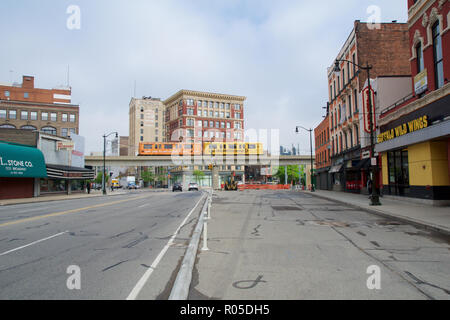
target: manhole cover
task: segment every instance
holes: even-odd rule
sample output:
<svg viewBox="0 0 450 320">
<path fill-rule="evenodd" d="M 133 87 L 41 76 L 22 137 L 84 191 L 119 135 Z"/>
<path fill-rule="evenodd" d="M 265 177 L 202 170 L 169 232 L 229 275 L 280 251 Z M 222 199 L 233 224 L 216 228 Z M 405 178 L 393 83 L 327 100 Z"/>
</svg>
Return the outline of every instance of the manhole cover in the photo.
<svg viewBox="0 0 450 320">
<path fill-rule="evenodd" d="M 298 207 L 294 206 L 272 206 L 272 209 L 276 211 L 301 211 L 302 209 Z"/>
</svg>

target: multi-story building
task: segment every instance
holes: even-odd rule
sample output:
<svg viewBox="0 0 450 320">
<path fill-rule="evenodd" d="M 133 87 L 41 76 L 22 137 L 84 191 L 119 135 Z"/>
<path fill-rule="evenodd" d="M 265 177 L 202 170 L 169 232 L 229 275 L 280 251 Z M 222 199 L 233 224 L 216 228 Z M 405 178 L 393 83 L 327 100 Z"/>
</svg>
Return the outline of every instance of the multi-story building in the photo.
<svg viewBox="0 0 450 320">
<path fill-rule="evenodd" d="M 363 114 L 361 113 L 362 105 L 361 92 L 367 79 L 367 73 L 353 64 L 364 65 L 368 64 L 372 66 L 371 77 L 375 78 L 379 76 L 405 76 L 410 75 L 408 29 L 408 25 L 400 23 L 382 23 L 377 26 L 359 21 L 355 21 L 353 30 L 336 58 L 340 60 L 347 60 L 339 63 L 340 71 L 339 75 L 334 72 L 335 66 L 334 62 L 328 70 L 329 104 L 329 120 L 331 147 L 331 158 L 332 166 L 329 172 L 334 190 L 345 191 L 355 191 L 347 187 L 347 181 L 351 181 L 352 186 L 358 181 L 363 181 L 368 171 L 361 171 L 362 151 L 361 146 L 362 118 Z"/>
<path fill-rule="evenodd" d="M 331 162 L 331 156 L 330 133 L 330 123 L 328 105 L 327 107 L 327 112 L 325 117 L 323 121 L 316 127 L 314 131 L 315 139 L 315 153 L 316 157 L 315 161 L 316 167 L 316 188 L 318 189 L 327 190 L 331 189 L 331 183 L 330 178 L 328 172 L 330 170 Z"/>
<path fill-rule="evenodd" d="M 129 137 L 127 136 L 120 136 L 119 139 L 119 155 L 122 156 L 128 156 L 129 154 Z"/>
<path fill-rule="evenodd" d="M 23 80 L 22 84 L 0 84 L 0 128 L 31 130 L 36 130 L 48 134 L 64 137 L 68 137 L 72 133 L 79 134 L 79 106 L 71 104 L 71 88 L 47 89 L 34 88 L 34 77 L 30 76 L 23 76 Z"/>
<path fill-rule="evenodd" d="M 166 107 L 166 141 L 180 141 L 200 143 L 204 141 L 244 141 L 244 105 L 245 97 L 185 90 L 181 90 L 163 102 Z"/>
<path fill-rule="evenodd" d="M 413 79 L 410 83 L 412 94 L 406 96 L 398 102 L 382 110 L 378 122 L 380 129 L 378 140 L 375 150 L 381 155 L 383 194 L 408 197 L 412 200 L 416 199 L 434 204 L 448 204 L 450 200 L 450 85 L 450 2 L 443 0 L 408 0 L 409 56 L 406 61 L 410 64 Z"/>
<path fill-rule="evenodd" d="M 165 142 L 165 106 L 160 99 L 148 97 L 144 97 L 141 99 L 132 98 L 129 107 L 129 139 L 128 143 L 129 147 L 128 154 L 132 156 L 136 155 L 139 150 L 139 144 L 142 142 Z"/>
</svg>

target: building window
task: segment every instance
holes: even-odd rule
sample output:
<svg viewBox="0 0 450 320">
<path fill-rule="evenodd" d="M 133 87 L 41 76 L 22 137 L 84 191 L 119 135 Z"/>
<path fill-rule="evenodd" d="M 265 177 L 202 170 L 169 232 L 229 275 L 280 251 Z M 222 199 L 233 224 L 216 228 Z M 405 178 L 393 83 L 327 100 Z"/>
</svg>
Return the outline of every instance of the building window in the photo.
<svg viewBox="0 0 450 320">
<path fill-rule="evenodd" d="M 5 91 L 5 97 L 10 97 L 10 92 L 9 91 Z"/>
<path fill-rule="evenodd" d="M 69 128 L 70 135 L 71 134 L 76 134 L 76 129 L 74 128 Z"/>
<path fill-rule="evenodd" d="M 220 112 L 220 118 L 224 118 L 224 112 Z"/>
<path fill-rule="evenodd" d="M 70 118 L 70 122 L 75 123 L 76 122 L 76 118 L 74 114 L 71 114 L 69 120 Z"/>
<path fill-rule="evenodd" d="M 192 108 L 187 108 L 187 115 L 192 116 L 194 115 L 194 109 Z"/>
<path fill-rule="evenodd" d="M 433 27 L 432 29 L 433 43 L 434 61 L 435 75 L 435 79 L 436 89 L 443 87 L 444 83 L 443 61 L 442 48 L 442 41 L 440 33 L 440 26 L 438 21 Z"/>
<path fill-rule="evenodd" d="M 63 128 L 62 127 L 61 132 L 62 137 L 67 137 L 68 135 L 68 128 Z"/>
<path fill-rule="evenodd" d="M 51 113 L 50 116 L 51 121 L 56 122 L 57 120 L 57 113 Z"/>
<path fill-rule="evenodd" d="M 417 66 L 417 73 L 421 73 L 424 69 L 424 62 L 422 49 L 422 45 L 420 42 L 416 47 Z"/>
<path fill-rule="evenodd" d="M 224 129 L 225 129 L 225 122 L 221 122 L 221 128 Z"/>
<path fill-rule="evenodd" d="M 0 119 L 6 119 L 7 117 L 7 111 L 5 110 L 0 110 Z"/>
<path fill-rule="evenodd" d="M 140 129 L 140 134 L 144 134 L 144 129 Z"/>
<path fill-rule="evenodd" d="M 214 117 L 217 117 L 215 118 L 219 117 L 219 112 L 217 111 L 214 112 Z"/>
<path fill-rule="evenodd" d="M 9 110 L 9 119 L 15 119 L 17 118 L 17 114 L 16 110 Z"/>
<path fill-rule="evenodd" d="M 15 129 L 17 128 L 13 125 L 7 124 L 2 124 L 4 125 L 0 125 L 0 128 L 3 129 Z"/>
<path fill-rule="evenodd" d="M 37 128 L 33 126 L 27 125 L 23 126 L 19 129 L 24 130 L 28 130 L 33 131 L 37 130 Z"/>
<path fill-rule="evenodd" d="M 197 122 L 198 127 L 202 127 L 202 121 L 201 120 Z"/>
<path fill-rule="evenodd" d="M 389 187 L 389 194 L 394 195 L 403 196 L 408 194 L 410 186 L 409 176 L 408 150 L 400 150 L 392 152 L 388 152 L 388 165 Z"/>
<path fill-rule="evenodd" d="M 356 72 L 356 55 L 354 52 L 352 56 L 353 68 L 353 76 L 355 76 Z"/>
<path fill-rule="evenodd" d="M 229 119 L 230 117 L 230 112 L 226 112 L 226 118 Z"/>
<path fill-rule="evenodd" d="M 41 130 L 43 133 L 51 135 L 57 135 L 57 129 L 53 127 L 43 127 Z"/>
<path fill-rule="evenodd" d="M 212 128 L 214 127 L 214 122 L 212 121 L 209 122 L 209 127 Z"/>
<path fill-rule="evenodd" d="M 205 128 L 208 127 L 208 121 L 203 121 L 203 125 Z"/>
<path fill-rule="evenodd" d="M 224 109 L 224 103 L 220 103 L 220 109 Z"/>
<path fill-rule="evenodd" d="M 228 102 L 226 105 L 226 110 L 230 110 L 230 105 Z"/>
<path fill-rule="evenodd" d="M 30 120 L 38 120 L 38 116 L 37 112 L 30 112 Z"/>
<path fill-rule="evenodd" d="M 203 116 L 206 117 L 208 116 L 208 111 L 206 110 L 203 111 Z"/>
<path fill-rule="evenodd" d="M 48 121 L 48 113 L 46 112 L 42 112 L 41 115 L 41 120 L 44 121 Z"/>
<path fill-rule="evenodd" d="M 208 103 L 207 101 L 203 101 L 203 107 L 207 107 Z"/>
<path fill-rule="evenodd" d="M 29 93 L 27 92 L 24 93 L 24 98 L 27 99 L 29 98 Z"/>
<path fill-rule="evenodd" d="M 67 122 L 68 120 L 68 115 L 63 113 L 62 116 L 62 122 Z"/>
<path fill-rule="evenodd" d="M 213 117 L 213 111 L 209 111 L 209 117 Z"/>
<path fill-rule="evenodd" d="M 226 123 L 227 129 L 230 129 L 231 127 L 231 123 L 229 122 Z"/>
<path fill-rule="evenodd" d="M 197 107 L 201 107 L 202 106 L 202 102 L 200 99 L 197 103 Z"/>
<path fill-rule="evenodd" d="M 21 111 L 21 120 L 28 120 L 28 112 L 26 111 Z"/>
<path fill-rule="evenodd" d="M 220 124 L 217 120 L 216 124 L 216 128 L 219 129 L 220 128 Z"/>
<path fill-rule="evenodd" d="M 236 112 L 235 114 L 235 118 L 237 119 L 241 119 L 241 113 L 240 112 Z"/>
<path fill-rule="evenodd" d="M 354 105 L 355 113 L 359 112 L 358 111 L 358 98 L 357 89 L 355 89 L 354 92 Z"/>
</svg>

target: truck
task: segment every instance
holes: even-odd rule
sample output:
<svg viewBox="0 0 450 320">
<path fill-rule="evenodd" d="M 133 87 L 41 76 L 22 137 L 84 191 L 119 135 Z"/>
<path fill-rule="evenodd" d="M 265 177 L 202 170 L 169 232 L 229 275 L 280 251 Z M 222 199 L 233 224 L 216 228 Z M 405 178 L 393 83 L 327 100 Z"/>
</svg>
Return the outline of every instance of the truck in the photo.
<svg viewBox="0 0 450 320">
<path fill-rule="evenodd" d="M 112 179 L 111 181 L 111 185 L 113 189 L 117 189 L 121 188 L 120 183 L 119 185 L 119 180 L 117 179 Z"/>
<path fill-rule="evenodd" d="M 136 189 L 136 184 L 135 177 L 133 176 L 128 176 L 126 179 L 127 184 L 127 188 L 130 189 Z"/>
</svg>

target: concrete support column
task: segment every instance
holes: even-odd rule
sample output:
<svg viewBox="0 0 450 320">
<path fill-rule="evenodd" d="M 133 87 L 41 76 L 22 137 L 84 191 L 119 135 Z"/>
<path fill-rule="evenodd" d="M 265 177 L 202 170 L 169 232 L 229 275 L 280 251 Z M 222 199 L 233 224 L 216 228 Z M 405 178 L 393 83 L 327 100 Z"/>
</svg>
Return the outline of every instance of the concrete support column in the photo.
<svg viewBox="0 0 450 320">
<path fill-rule="evenodd" d="M 219 168 L 218 166 L 214 166 L 212 172 L 212 186 L 213 190 L 219 190 L 221 189 L 220 186 L 219 172 Z"/>
<path fill-rule="evenodd" d="M 66 180 L 66 185 L 67 195 L 71 195 L 71 191 L 72 191 L 71 189 L 71 185 L 70 180 Z"/>
</svg>

